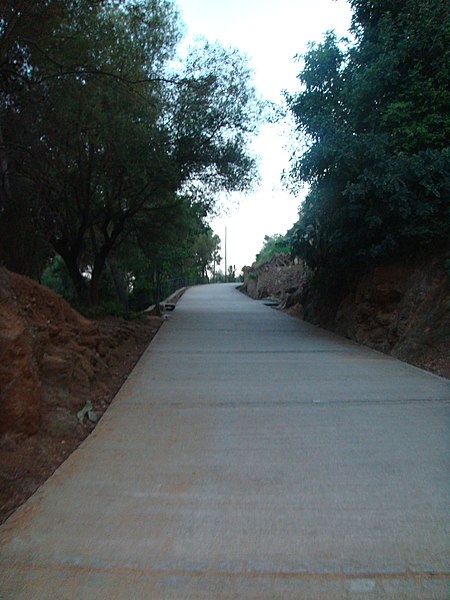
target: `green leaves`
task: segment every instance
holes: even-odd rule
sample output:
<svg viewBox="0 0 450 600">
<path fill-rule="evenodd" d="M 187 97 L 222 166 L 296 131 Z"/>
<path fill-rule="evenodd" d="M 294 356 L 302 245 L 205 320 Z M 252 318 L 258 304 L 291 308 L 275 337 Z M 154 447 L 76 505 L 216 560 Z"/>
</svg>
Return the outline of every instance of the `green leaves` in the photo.
<svg viewBox="0 0 450 600">
<path fill-rule="evenodd" d="M 328 34 L 322 44 L 311 46 L 304 59 L 304 68 L 299 77 L 304 86 L 302 91 L 288 99 L 300 139 L 306 135 L 307 147 L 300 156 L 293 155 L 291 166 L 291 186 L 296 189 L 299 177 L 310 185 L 310 190 L 302 208 L 299 221 L 294 229 L 294 250 L 319 272 L 343 278 L 356 269 L 364 269 L 399 252 L 415 251 L 447 242 L 450 232 L 448 208 L 450 169 L 448 148 L 450 98 L 444 73 L 449 73 L 448 54 L 443 49 L 448 47 L 449 33 L 446 3 L 440 0 L 407 0 L 401 3 L 388 0 L 373 2 L 350 0 L 354 10 L 352 31 L 356 36 L 356 44 L 344 50 L 333 35 Z"/>
<path fill-rule="evenodd" d="M 256 175 L 255 162 L 249 151 L 248 144 L 251 137 L 256 132 L 261 119 L 261 104 L 251 83 L 251 75 L 246 58 L 236 50 L 223 48 L 217 44 L 206 43 L 190 48 L 180 83 L 176 88 L 172 126 L 177 160 L 181 164 L 186 184 L 192 183 L 201 184 L 206 193 L 214 194 L 221 189 L 228 191 L 235 190 L 245 191 L 249 188 Z"/>
<path fill-rule="evenodd" d="M 290 254 L 292 249 L 291 241 L 288 235 L 284 236 L 280 234 L 276 234 L 272 236 L 265 235 L 264 242 L 262 249 L 256 256 L 255 260 L 258 264 L 268 260 L 275 254 Z"/>
<path fill-rule="evenodd" d="M 32 219 L 34 229 L 64 260 L 81 296 L 94 304 L 98 299 L 99 283 L 109 256 L 131 239 L 142 248 L 144 238 L 156 270 L 163 246 L 165 256 L 175 256 L 184 236 L 189 237 L 191 228 L 202 231 L 202 221 L 214 205 L 218 191 L 249 190 L 257 172 L 248 144 L 261 119 L 261 105 L 252 86 L 247 59 L 237 51 L 203 43 L 189 52 L 184 65 L 176 71 L 174 57 L 183 32 L 174 3 L 168 0 L 96 0 L 89 2 L 54 0 L 32 3 L 11 1 L 9 11 L 0 10 L 0 40 L 5 43 L 0 54 L 0 77 L 9 85 L 0 96 L 0 201 L 8 196 L 9 207 L 20 206 L 15 224 Z M 11 227 L 0 214 L 0 243 Z"/>
</svg>

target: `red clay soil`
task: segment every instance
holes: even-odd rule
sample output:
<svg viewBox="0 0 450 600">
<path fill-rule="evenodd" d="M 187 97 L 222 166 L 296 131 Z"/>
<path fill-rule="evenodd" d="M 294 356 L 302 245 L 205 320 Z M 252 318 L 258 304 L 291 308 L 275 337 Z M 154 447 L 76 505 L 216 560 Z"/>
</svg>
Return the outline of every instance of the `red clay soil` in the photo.
<svg viewBox="0 0 450 600">
<path fill-rule="evenodd" d="M 95 414 L 90 413 L 92 420 L 104 412 L 164 320 L 156 316 L 143 316 L 133 321 L 115 318 L 93 321 L 84 318 L 52 291 L 27 278 L 0 268 L 0 524 L 41 485 L 93 429 L 95 425 L 86 414 L 81 423 L 76 414 L 90 401 Z"/>
</svg>

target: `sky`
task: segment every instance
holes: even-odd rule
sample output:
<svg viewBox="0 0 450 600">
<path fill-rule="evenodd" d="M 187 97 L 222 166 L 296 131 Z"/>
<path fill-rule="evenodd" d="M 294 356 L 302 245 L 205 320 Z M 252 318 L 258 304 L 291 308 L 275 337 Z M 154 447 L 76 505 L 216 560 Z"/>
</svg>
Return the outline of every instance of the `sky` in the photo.
<svg viewBox="0 0 450 600">
<path fill-rule="evenodd" d="M 351 12 L 347 0 L 175 0 L 187 31 L 186 44 L 200 36 L 212 42 L 219 41 L 224 47 L 234 46 L 248 55 L 254 74 L 254 85 L 263 98 L 276 103 L 282 102 L 282 90 L 293 92 L 299 89 L 298 73 L 300 68 L 294 57 L 305 52 L 309 41 L 321 41 L 325 32 L 331 29 L 340 37 L 347 35 L 350 24 Z M 251 148 L 259 156 L 260 170 L 260 183 L 251 193 L 244 195 L 240 193 L 221 197 L 222 214 L 212 219 L 210 224 L 215 233 L 221 237 L 223 257 L 226 231 L 227 265 L 235 265 L 238 274 L 244 265 L 250 265 L 264 244 L 264 235 L 285 234 L 298 219 L 298 209 L 305 191 L 296 197 L 284 189 L 280 179 L 283 170 L 289 167 L 290 145 L 292 141 L 292 124 L 264 124 L 258 136 L 253 142 Z"/>
</svg>

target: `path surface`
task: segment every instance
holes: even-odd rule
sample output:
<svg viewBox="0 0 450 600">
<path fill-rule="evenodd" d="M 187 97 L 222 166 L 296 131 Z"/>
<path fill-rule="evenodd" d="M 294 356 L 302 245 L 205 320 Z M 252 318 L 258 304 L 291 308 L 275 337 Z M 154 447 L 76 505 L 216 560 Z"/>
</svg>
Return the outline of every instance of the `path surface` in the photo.
<svg viewBox="0 0 450 600">
<path fill-rule="evenodd" d="M 103 600 L 125 599 L 176 600 L 354 598 L 447 598 L 448 586 L 448 411 L 449 385 L 446 381 L 273 310 L 243 296 L 230 285 L 194 287 L 182 298 L 168 322 L 164 325 L 91 437 L 58 470 L 52 478 L 0 529 L 0 599 Z"/>
</svg>

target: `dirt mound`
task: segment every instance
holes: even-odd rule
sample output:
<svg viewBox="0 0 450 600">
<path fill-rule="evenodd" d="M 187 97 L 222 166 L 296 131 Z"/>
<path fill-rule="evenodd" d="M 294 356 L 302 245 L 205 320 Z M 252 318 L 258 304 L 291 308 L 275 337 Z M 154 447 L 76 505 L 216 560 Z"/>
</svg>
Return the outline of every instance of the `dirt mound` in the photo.
<svg viewBox="0 0 450 600">
<path fill-rule="evenodd" d="M 2 418 L 0 422 L 0 433 L 11 432 L 35 433 L 40 427 L 43 414 L 43 391 L 41 387 L 42 374 L 49 370 L 49 362 L 59 362 L 62 371 L 66 366 L 66 376 L 74 380 L 78 374 L 76 367 L 72 370 L 62 356 L 63 339 L 70 342 L 65 350 L 66 357 L 72 355 L 79 357 L 79 348 L 74 343 L 76 337 L 91 329 L 91 324 L 73 310 L 57 295 L 29 279 L 9 272 L 2 268 L 0 272 L 0 399 L 2 410 Z"/>
<path fill-rule="evenodd" d="M 144 317 L 137 322 L 111 318 L 99 321 L 87 320 L 71 308 L 65 301 L 52 291 L 27 278 L 0 268 L 0 521 L 5 518 L 40 485 L 93 428 L 97 419 L 104 411 L 163 321 L 160 317 Z M 80 410 L 84 413 L 82 421 L 77 415 Z"/>
</svg>

